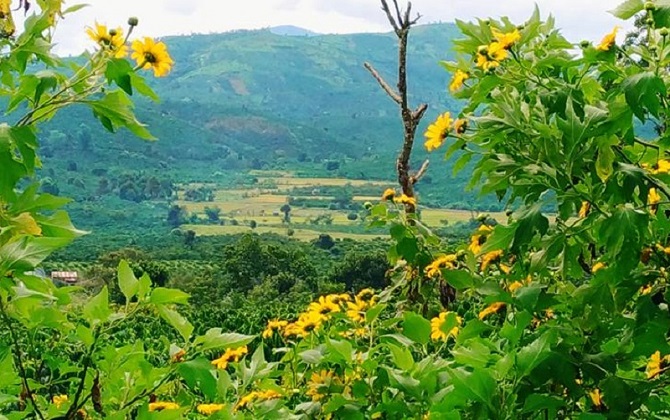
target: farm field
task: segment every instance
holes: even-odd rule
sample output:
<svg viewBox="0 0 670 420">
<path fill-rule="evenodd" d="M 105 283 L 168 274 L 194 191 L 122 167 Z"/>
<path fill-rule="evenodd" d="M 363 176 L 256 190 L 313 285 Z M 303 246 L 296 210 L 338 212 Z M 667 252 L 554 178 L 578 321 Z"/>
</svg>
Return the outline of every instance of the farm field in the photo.
<svg viewBox="0 0 670 420">
<path fill-rule="evenodd" d="M 260 233 L 273 233 L 286 235 L 290 228 L 294 238 L 307 241 L 315 239 L 322 233 L 327 233 L 337 239 L 368 240 L 387 236 L 387 232 L 371 232 L 366 228 L 364 203 L 378 203 L 381 196 L 372 194 L 394 186 L 393 182 L 374 180 L 356 180 L 341 178 L 298 177 L 287 171 L 251 171 L 257 182 L 252 185 L 237 185 L 225 188 L 212 184 L 182 184 L 176 204 L 184 208 L 191 218 L 182 228 L 195 231 L 197 235 L 227 235 L 254 231 Z M 466 222 L 477 216 L 475 212 L 464 210 L 421 208 L 421 217 L 425 224 L 432 228 L 441 227 L 451 223 Z M 184 190 L 208 187 L 212 192 L 212 201 L 190 201 L 184 199 Z M 220 209 L 220 218 L 218 222 L 207 219 L 206 209 Z M 290 223 L 285 223 L 284 214 L 280 209 L 286 204 L 290 205 Z M 490 216 L 501 222 L 507 219 L 503 213 L 495 213 Z M 346 206 L 340 203 L 342 194 L 348 194 Z"/>
</svg>

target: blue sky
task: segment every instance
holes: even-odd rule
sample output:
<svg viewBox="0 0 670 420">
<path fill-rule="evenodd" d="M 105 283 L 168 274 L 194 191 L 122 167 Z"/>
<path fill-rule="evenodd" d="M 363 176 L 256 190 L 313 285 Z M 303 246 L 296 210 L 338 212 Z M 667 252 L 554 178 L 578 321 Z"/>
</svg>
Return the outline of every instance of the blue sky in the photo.
<svg viewBox="0 0 670 420">
<path fill-rule="evenodd" d="M 90 46 L 84 34 L 84 28 L 95 20 L 114 26 L 124 26 L 128 16 L 139 16 L 140 24 L 137 30 L 138 35 L 160 36 L 180 34 L 221 32 L 236 29 L 253 29 L 288 24 L 304 27 L 316 32 L 328 33 L 370 32 L 387 31 L 388 27 L 380 8 L 378 0 L 110 0 L 87 0 L 90 6 L 65 20 L 58 31 L 59 53 L 77 53 Z M 414 0 L 412 8 L 423 15 L 422 22 L 427 23 L 452 21 L 456 18 L 468 20 L 477 17 L 490 17 L 509 16 L 513 21 L 522 22 L 528 17 L 537 3 L 544 16 L 550 13 L 556 17 L 557 24 L 571 41 L 578 42 L 585 38 L 596 42 L 615 25 L 622 23 L 607 12 L 620 4 L 619 0 L 434 0 Z M 66 6 L 79 3 L 68 0 Z"/>
</svg>

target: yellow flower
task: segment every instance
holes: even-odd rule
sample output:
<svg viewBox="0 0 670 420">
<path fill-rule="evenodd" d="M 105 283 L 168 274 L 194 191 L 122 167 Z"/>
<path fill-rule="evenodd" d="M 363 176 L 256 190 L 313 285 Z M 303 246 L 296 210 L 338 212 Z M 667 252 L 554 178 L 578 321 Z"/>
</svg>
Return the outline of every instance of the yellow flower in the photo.
<svg viewBox="0 0 670 420">
<path fill-rule="evenodd" d="M 149 411 L 151 412 L 155 411 L 170 410 L 175 410 L 180 408 L 180 407 L 177 403 L 171 402 L 154 402 L 149 404 Z"/>
<path fill-rule="evenodd" d="M 486 253 L 482 258 L 481 269 L 481 271 L 485 271 L 488 266 L 492 263 L 493 263 L 497 261 L 501 258 L 503 254 L 503 250 L 497 250 Z"/>
<path fill-rule="evenodd" d="M 649 285 L 644 286 L 640 289 L 640 293 L 642 296 L 650 294 L 653 289 L 653 285 L 651 284 L 647 284 Z"/>
<path fill-rule="evenodd" d="M 595 388 L 593 391 L 589 391 L 589 395 L 594 406 L 600 409 L 603 405 L 602 398 L 602 394 L 601 394 L 599 389 Z"/>
<path fill-rule="evenodd" d="M 481 68 L 486 71 L 491 70 L 499 66 L 501 61 L 505 60 L 508 56 L 508 52 L 502 43 L 498 42 L 493 42 L 487 46 L 480 46 L 477 53 L 477 59 L 476 66 Z"/>
<path fill-rule="evenodd" d="M 666 173 L 670 173 L 670 160 L 662 159 L 657 162 L 652 168 L 651 173 L 655 175 L 657 174 Z"/>
<path fill-rule="evenodd" d="M 591 270 L 594 275 L 597 271 L 598 271 L 606 267 L 606 265 L 605 264 L 601 262 L 596 262 L 598 263 L 594 264 Z"/>
<path fill-rule="evenodd" d="M 511 32 L 504 33 L 492 27 L 492 33 L 500 45 L 505 49 L 509 49 L 510 47 L 521 39 L 521 35 L 518 28 Z"/>
<path fill-rule="evenodd" d="M 452 121 L 449 111 L 439 116 L 432 124 L 431 123 L 424 134 L 426 140 L 424 145 L 428 152 L 432 152 L 442 146 L 447 137 L 452 126 Z"/>
<path fill-rule="evenodd" d="M 145 37 L 144 41 L 138 40 L 134 41 L 132 44 L 133 53 L 131 57 L 136 60 L 139 66 L 144 69 L 148 69 L 153 68 L 154 74 L 157 77 L 161 77 L 166 75 L 170 72 L 171 68 L 174 63 L 167 50 L 166 45 L 162 42 L 155 42 L 151 37 Z"/>
<path fill-rule="evenodd" d="M 221 357 L 212 361 L 211 364 L 215 366 L 219 369 L 226 369 L 230 361 L 238 362 L 244 355 L 248 353 L 248 350 L 246 346 L 244 346 L 236 349 L 228 348 Z"/>
<path fill-rule="evenodd" d="M 236 405 L 234 409 L 236 411 L 241 408 L 245 408 L 256 400 L 266 400 L 279 398 L 283 395 L 273 390 L 268 390 L 264 391 L 253 391 L 246 395 L 241 398 Z"/>
<path fill-rule="evenodd" d="M 265 340 L 273 336 L 274 332 L 284 328 L 288 325 L 288 322 L 283 320 L 269 320 L 266 329 L 263 331 L 262 336 Z"/>
<path fill-rule="evenodd" d="M 395 190 L 390 188 L 384 191 L 382 195 L 382 200 L 385 201 L 391 200 L 394 198 L 395 194 Z"/>
<path fill-rule="evenodd" d="M 454 264 L 457 260 L 457 256 L 454 254 L 448 254 L 450 255 L 441 256 L 435 260 L 425 268 L 426 275 L 429 277 L 434 277 L 440 275 L 442 269 L 445 268 L 452 269 L 456 269 Z"/>
<path fill-rule="evenodd" d="M 485 225 L 481 225 L 477 232 L 471 237 L 471 241 L 468 249 L 476 255 L 480 252 L 483 244 L 486 240 L 487 236 L 492 230 L 491 226 Z"/>
<path fill-rule="evenodd" d="M 338 304 L 334 303 L 329 299 L 327 297 L 321 296 L 318 301 L 310 303 L 308 307 L 308 311 L 315 312 L 319 314 L 323 317 L 329 317 L 330 314 L 334 312 L 339 312 L 340 308 Z"/>
<path fill-rule="evenodd" d="M 60 409 L 61 406 L 68 401 L 68 396 L 66 395 L 54 395 L 52 399 L 53 404 L 56 405 L 56 408 Z"/>
<path fill-rule="evenodd" d="M 652 379 L 659 375 L 666 370 L 670 361 L 670 355 L 668 355 L 661 357 L 660 351 L 657 351 L 653 354 L 652 354 L 646 368 L 646 373 L 647 379 Z"/>
<path fill-rule="evenodd" d="M 578 214 L 579 218 L 584 218 L 588 215 L 590 211 L 591 205 L 588 201 L 583 201 L 582 203 Z"/>
<path fill-rule="evenodd" d="M 327 295 L 326 298 L 328 301 L 336 305 L 344 305 L 346 302 L 351 301 L 351 297 L 348 293 L 344 293 L 342 294 L 335 294 Z"/>
<path fill-rule="evenodd" d="M 465 119 L 457 119 L 454 123 L 453 127 L 455 132 L 458 134 L 464 134 L 467 129 L 468 125 L 468 121 Z"/>
<path fill-rule="evenodd" d="M 604 37 L 601 42 L 596 48 L 597 50 L 602 51 L 609 51 L 611 47 L 615 45 L 616 41 L 616 36 L 618 31 L 620 27 L 619 26 L 615 26 L 612 32 L 604 36 Z"/>
<path fill-rule="evenodd" d="M 506 307 L 506 304 L 503 302 L 496 302 L 490 305 L 479 313 L 478 318 L 481 320 L 492 314 L 498 313 L 498 312 Z"/>
<path fill-rule="evenodd" d="M 520 281 L 516 281 L 509 285 L 508 290 L 513 293 L 518 289 L 522 287 L 523 287 L 523 283 L 520 282 Z"/>
<path fill-rule="evenodd" d="M 462 325 L 462 317 L 456 316 L 457 323 L 458 325 L 452 328 L 447 332 L 443 331 L 443 329 L 446 319 L 450 312 L 443 312 L 439 314 L 439 316 L 431 319 L 431 339 L 435 340 L 439 340 L 446 341 L 450 335 L 455 338 L 459 331 L 459 326 Z"/>
<path fill-rule="evenodd" d="M 306 395 L 312 398 L 313 401 L 318 401 L 322 399 L 329 390 L 330 386 L 333 384 L 340 384 L 339 378 L 329 371 L 322 370 L 319 372 L 313 372 L 307 385 L 308 389 Z"/>
<path fill-rule="evenodd" d="M 86 32 L 88 36 L 104 50 L 109 52 L 116 58 L 122 58 L 126 56 L 128 52 L 127 46 L 125 45 L 122 28 L 117 28 L 113 30 L 108 30 L 107 26 L 95 22 L 95 28 L 87 27 Z"/>
<path fill-rule="evenodd" d="M 283 333 L 284 337 L 288 338 L 288 339 L 300 337 L 301 333 L 301 329 L 297 327 L 296 323 L 289 323 L 284 329 Z"/>
<path fill-rule="evenodd" d="M 319 313 L 311 312 L 302 313 L 295 323 L 295 326 L 299 336 L 304 337 L 308 336 L 312 332 L 317 330 L 321 326 L 323 321 L 323 317 Z"/>
<path fill-rule="evenodd" d="M 215 413 L 224 409 L 225 408 L 225 404 L 201 404 L 197 406 L 197 410 L 200 414 L 207 415 L 211 415 Z"/>
<path fill-rule="evenodd" d="M 259 399 L 264 400 L 277 399 L 283 397 L 281 396 L 283 395 L 276 391 L 272 390 L 266 390 L 258 393 Z"/>
<path fill-rule="evenodd" d="M 373 289 L 369 288 L 365 288 L 360 291 L 359 292 L 356 296 L 356 298 L 362 300 L 360 301 L 368 302 L 372 302 L 375 298 L 375 292 Z"/>
<path fill-rule="evenodd" d="M 354 302 L 347 302 L 348 309 L 346 313 L 349 318 L 355 322 L 361 322 L 365 321 L 365 312 L 367 308 L 367 303 L 359 298 L 357 297 Z"/>
<path fill-rule="evenodd" d="M 411 205 L 416 208 L 417 202 L 415 197 L 410 197 L 405 194 L 402 194 L 400 197 L 394 198 L 394 203 L 407 204 Z"/>
<path fill-rule="evenodd" d="M 464 81 L 468 79 L 469 77 L 468 73 L 464 72 L 461 70 L 457 70 L 453 77 L 453 78 L 450 84 L 449 88 L 451 92 L 454 92 L 462 88 L 464 84 Z"/>
</svg>

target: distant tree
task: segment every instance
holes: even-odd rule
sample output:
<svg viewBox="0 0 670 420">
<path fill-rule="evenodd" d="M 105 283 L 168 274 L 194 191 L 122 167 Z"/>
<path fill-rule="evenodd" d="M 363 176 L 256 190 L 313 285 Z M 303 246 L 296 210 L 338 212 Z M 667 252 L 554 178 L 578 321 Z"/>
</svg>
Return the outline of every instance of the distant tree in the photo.
<svg viewBox="0 0 670 420">
<path fill-rule="evenodd" d="M 289 204 L 285 204 L 281 206 L 280 210 L 284 215 L 283 219 L 283 223 L 290 223 L 291 218 L 290 217 L 291 207 Z"/>
<path fill-rule="evenodd" d="M 220 220 L 221 209 L 218 207 L 211 207 L 205 206 L 204 211 L 210 222 L 219 222 Z"/>
<path fill-rule="evenodd" d="M 339 169 L 340 167 L 340 163 L 337 161 L 327 161 L 325 166 L 327 171 L 334 171 Z"/>
<path fill-rule="evenodd" d="M 67 170 L 70 171 L 75 172 L 78 170 L 78 166 L 76 162 L 72 161 L 70 161 L 69 163 L 68 161 Z"/>
<path fill-rule="evenodd" d="M 184 223 L 186 218 L 186 211 L 183 207 L 176 205 L 172 205 L 168 211 L 167 219 L 168 225 L 174 228 L 178 227 Z"/>
<path fill-rule="evenodd" d="M 351 221 L 354 221 L 358 219 L 358 214 L 353 212 L 348 214 L 347 215 L 347 219 Z"/>
<path fill-rule="evenodd" d="M 257 226 L 257 222 L 254 220 L 250 220 L 249 225 L 252 228 L 250 229 L 255 229 Z"/>
<path fill-rule="evenodd" d="M 292 237 L 295 233 L 294 229 L 290 228 L 288 228 L 287 231 L 287 236 Z"/>
<path fill-rule="evenodd" d="M 318 238 L 313 242 L 316 247 L 327 250 L 330 249 L 335 246 L 335 242 L 331 236 L 327 234 L 320 234 Z"/>
<path fill-rule="evenodd" d="M 356 252 L 347 254 L 342 262 L 336 265 L 329 277 L 331 281 L 344 284 L 347 290 L 353 291 L 368 287 L 379 289 L 386 287 L 387 284 L 386 273 L 390 267 L 385 252 L 370 253 L 360 253 Z"/>
<path fill-rule="evenodd" d="M 189 248 L 193 248 L 196 238 L 196 232 L 192 230 L 187 230 L 184 235 L 184 244 Z"/>
</svg>

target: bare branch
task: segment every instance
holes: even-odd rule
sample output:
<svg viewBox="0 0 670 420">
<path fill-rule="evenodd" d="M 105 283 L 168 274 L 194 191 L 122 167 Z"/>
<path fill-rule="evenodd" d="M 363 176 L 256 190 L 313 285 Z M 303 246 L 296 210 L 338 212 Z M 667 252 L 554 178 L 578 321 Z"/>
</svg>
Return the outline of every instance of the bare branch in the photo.
<svg viewBox="0 0 670 420">
<path fill-rule="evenodd" d="M 430 162 L 429 160 L 426 160 L 422 165 L 417 173 L 411 177 L 411 180 L 412 184 L 416 184 L 425 174 L 429 166 Z"/>
<path fill-rule="evenodd" d="M 412 119 L 416 122 L 414 123 L 418 125 L 424 114 L 428 108 L 428 104 L 422 103 L 412 114 Z"/>
<path fill-rule="evenodd" d="M 411 20 L 409 23 L 410 26 L 412 26 L 416 24 L 422 17 L 422 15 L 417 13 L 415 19 Z"/>
<path fill-rule="evenodd" d="M 393 0 L 394 5 L 398 23 L 401 28 L 404 27 L 404 23 L 401 11 L 399 6 L 397 0 Z"/>
<path fill-rule="evenodd" d="M 366 62 L 365 61 L 364 66 L 371 74 L 379 84 L 383 90 L 387 93 L 392 100 L 398 104 L 401 104 L 401 98 L 399 94 L 389 85 L 370 63 Z"/>
<path fill-rule="evenodd" d="M 396 20 L 393 16 L 386 0 L 381 0 L 382 5 L 382 9 L 386 14 L 388 20 L 395 32 L 395 33 L 399 35 L 400 31 L 399 22 L 396 22 Z"/>
</svg>

